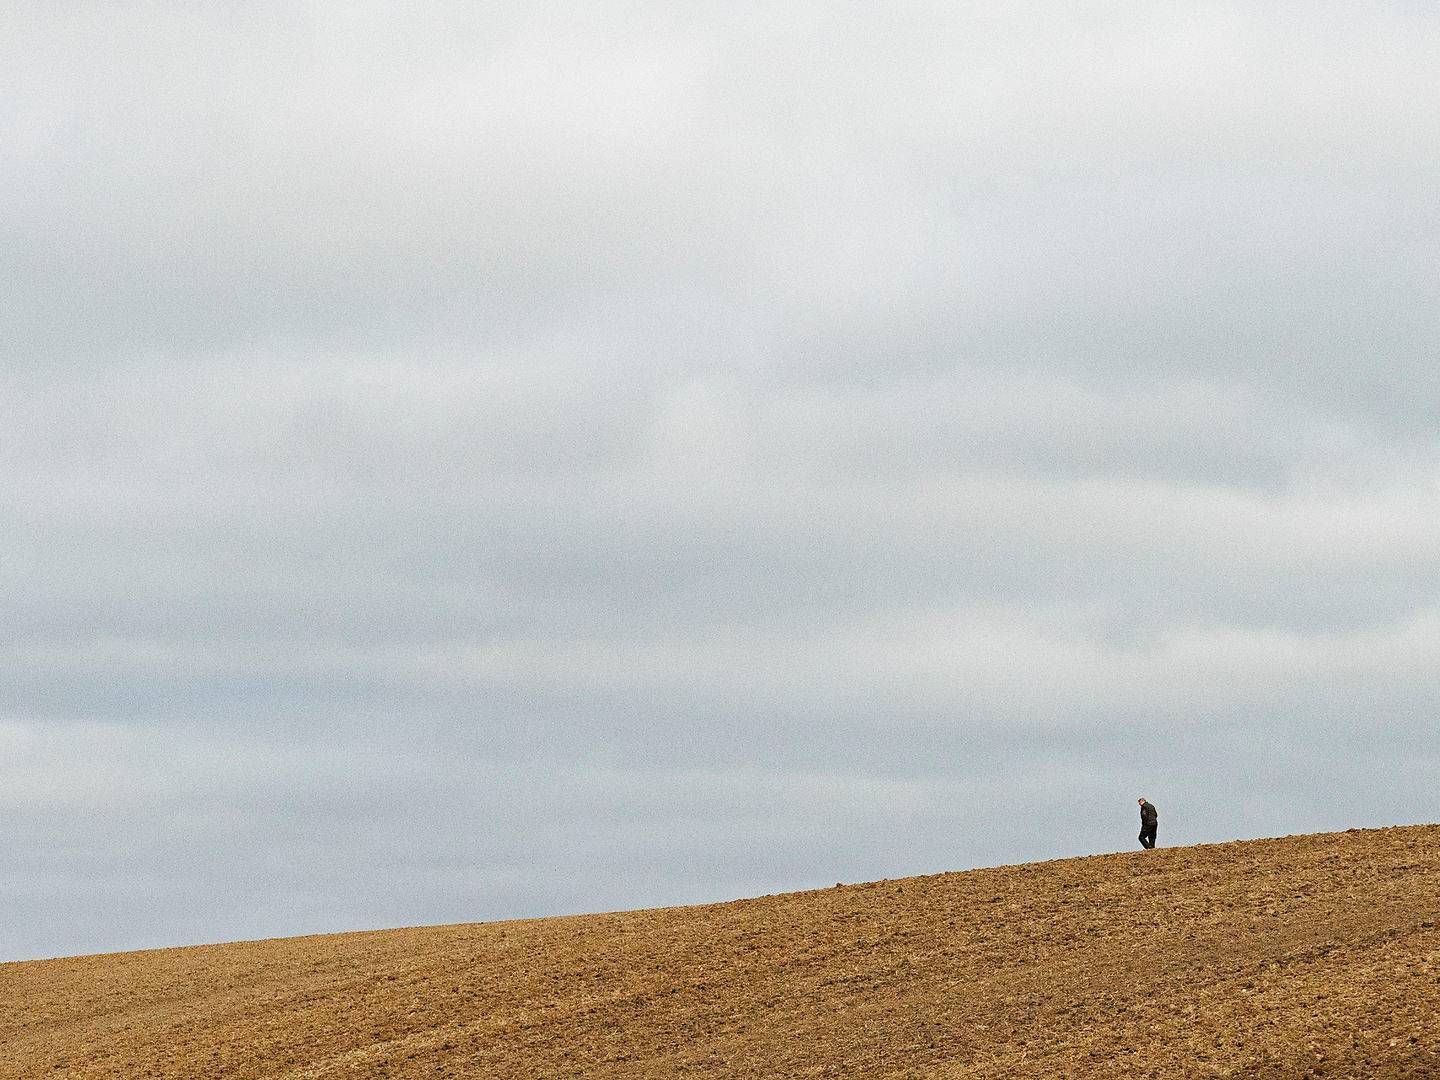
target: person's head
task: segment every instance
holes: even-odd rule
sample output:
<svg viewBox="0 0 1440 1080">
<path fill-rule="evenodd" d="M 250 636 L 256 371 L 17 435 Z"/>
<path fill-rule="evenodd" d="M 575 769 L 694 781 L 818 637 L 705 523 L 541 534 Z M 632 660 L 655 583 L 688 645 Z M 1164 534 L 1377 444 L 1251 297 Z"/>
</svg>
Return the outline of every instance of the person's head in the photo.
<svg viewBox="0 0 1440 1080">
<path fill-rule="evenodd" d="M 1138 799 L 1138 805 L 1142 806 L 1146 804 L 1146 799 L 1142 797 Z"/>
</svg>

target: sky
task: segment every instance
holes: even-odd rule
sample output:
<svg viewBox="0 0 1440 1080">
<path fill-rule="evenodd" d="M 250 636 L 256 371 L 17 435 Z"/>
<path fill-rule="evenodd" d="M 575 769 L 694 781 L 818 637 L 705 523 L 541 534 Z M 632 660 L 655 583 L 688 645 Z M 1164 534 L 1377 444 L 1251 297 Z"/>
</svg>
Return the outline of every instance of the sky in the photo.
<svg viewBox="0 0 1440 1080">
<path fill-rule="evenodd" d="M 744 3 L 24 3 L 4 3 L 0 53 L 0 904 L 0 959 L 679 904 L 1136 847 L 1139 795 L 1158 804 L 1160 845 L 1440 820 L 1440 349 L 1440 16 L 1429 3 Z"/>
</svg>

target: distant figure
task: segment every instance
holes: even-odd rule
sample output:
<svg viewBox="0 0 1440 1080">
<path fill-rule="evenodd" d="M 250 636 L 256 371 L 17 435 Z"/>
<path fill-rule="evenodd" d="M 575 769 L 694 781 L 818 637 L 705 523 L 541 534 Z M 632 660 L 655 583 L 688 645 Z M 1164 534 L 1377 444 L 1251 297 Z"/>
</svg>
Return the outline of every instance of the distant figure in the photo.
<svg viewBox="0 0 1440 1080">
<path fill-rule="evenodd" d="M 1156 845 L 1158 814 L 1156 807 L 1144 798 L 1140 798 L 1138 802 L 1140 814 L 1141 827 L 1138 839 L 1142 847 L 1146 849 L 1153 849 Z"/>
</svg>

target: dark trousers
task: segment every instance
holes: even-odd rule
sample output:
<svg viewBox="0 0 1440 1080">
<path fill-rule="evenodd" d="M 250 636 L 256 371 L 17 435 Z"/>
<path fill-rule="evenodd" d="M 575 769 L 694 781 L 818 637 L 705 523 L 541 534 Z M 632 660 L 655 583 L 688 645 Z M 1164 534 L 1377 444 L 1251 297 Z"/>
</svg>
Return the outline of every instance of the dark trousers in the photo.
<svg viewBox="0 0 1440 1080">
<path fill-rule="evenodd" d="M 1156 846 L 1157 823 L 1144 823 L 1141 828 L 1138 839 L 1142 847 L 1146 849 L 1152 849 Z"/>
</svg>

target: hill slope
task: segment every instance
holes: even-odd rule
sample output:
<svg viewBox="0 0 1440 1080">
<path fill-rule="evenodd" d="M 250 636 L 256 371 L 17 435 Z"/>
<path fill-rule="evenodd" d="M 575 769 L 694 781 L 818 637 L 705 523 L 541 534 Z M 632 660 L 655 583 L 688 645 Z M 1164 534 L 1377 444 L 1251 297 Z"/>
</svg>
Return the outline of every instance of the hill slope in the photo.
<svg viewBox="0 0 1440 1080">
<path fill-rule="evenodd" d="M 1165 1077 L 1440 1076 L 1440 826 L 1422 826 L 1129 853 L 882 882 L 692 908 L 326 936 L 0 965 L 0 1076 L 336 1077 L 361 1076 L 589 1077 Z"/>
</svg>

